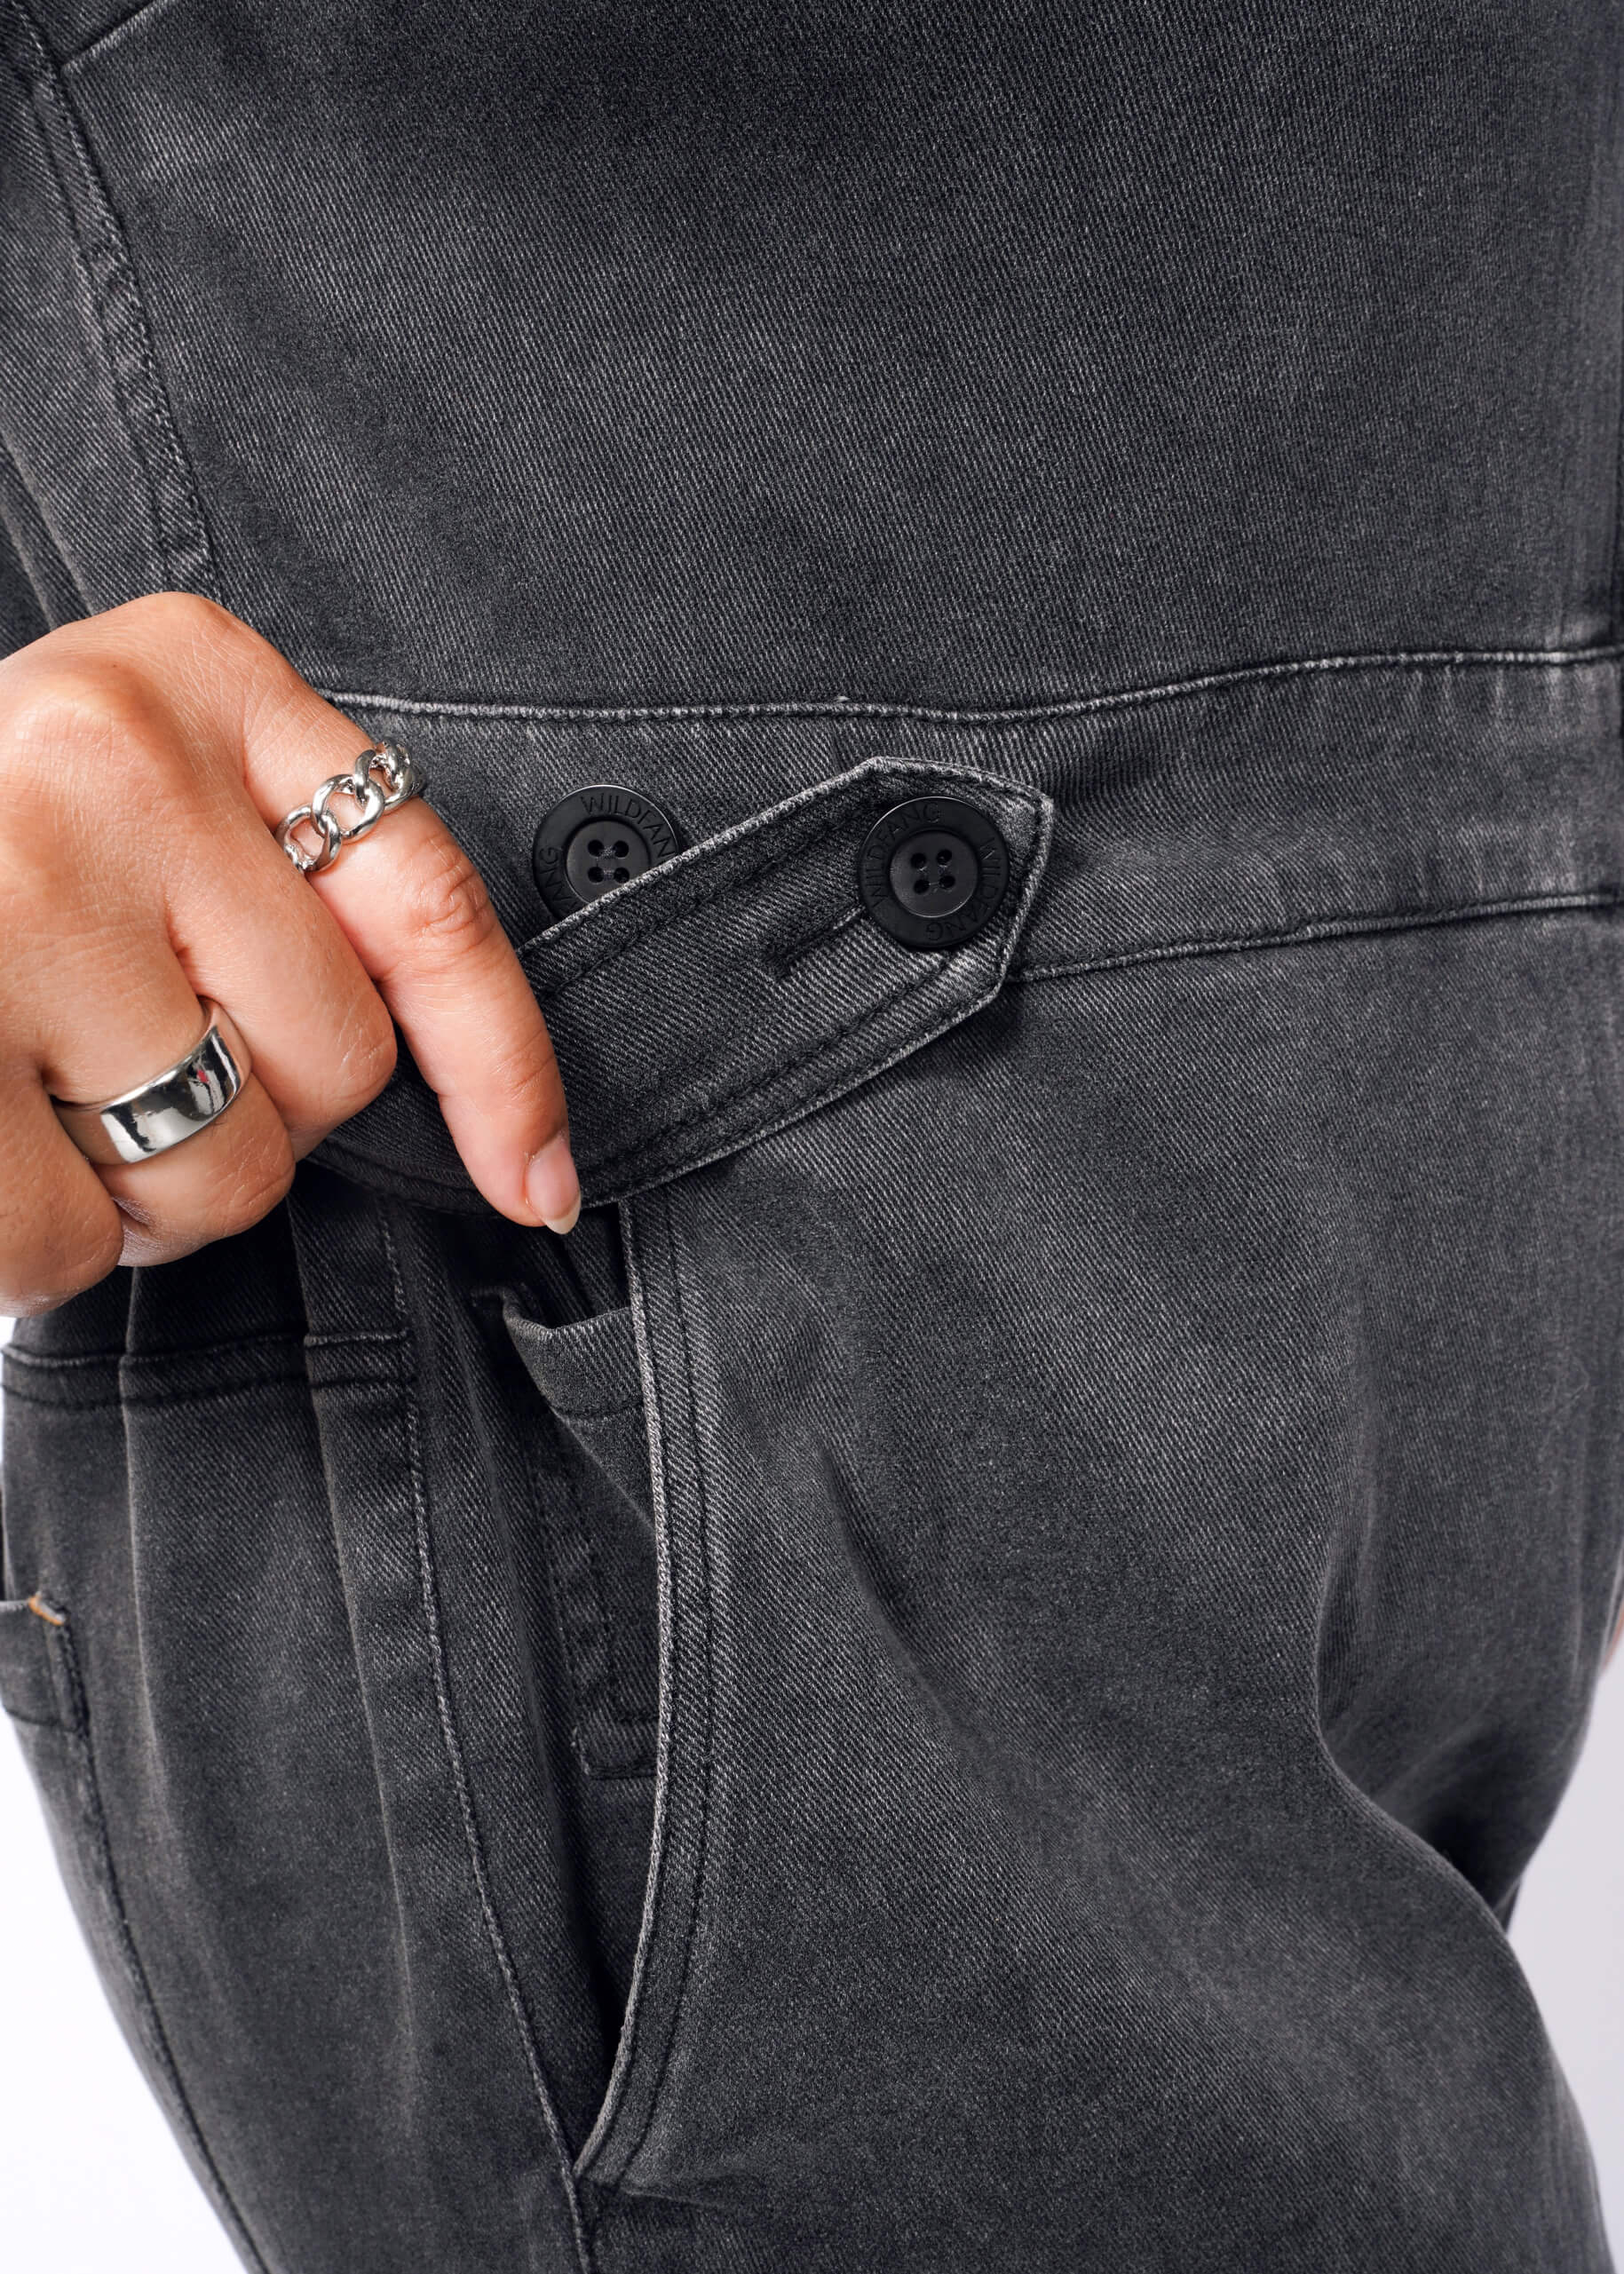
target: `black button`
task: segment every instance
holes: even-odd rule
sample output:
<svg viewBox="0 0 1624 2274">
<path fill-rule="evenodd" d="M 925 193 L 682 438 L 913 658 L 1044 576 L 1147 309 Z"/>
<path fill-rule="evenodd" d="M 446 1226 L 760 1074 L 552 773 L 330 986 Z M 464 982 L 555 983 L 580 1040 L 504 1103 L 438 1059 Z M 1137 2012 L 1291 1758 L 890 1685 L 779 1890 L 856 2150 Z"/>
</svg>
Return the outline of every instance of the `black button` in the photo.
<svg viewBox="0 0 1624 2274">
<path fill-rule="evenodd" d="M 974 937 L 993 919 L 1007 891 L 1010 872 L 1008 847 L 993 820 L 977 806 L 955 798 L 931 797 L 909 800 L 882 815 L 865 837 L 858 857 L 858 889 L 871 917 L 899 943 L 915 950 L 954 947 Z"/>
<path fill-rule="evenodd" d="M 682 840 L 670 817 L 649 798 L 622 785 L 599 784 L 579 789 L 553 807 L 539 826 L 533 844 L 532 866 L 537 888 L 553 915 L 562 916 L 630 881 L 681 850 Z"/>
<path fill-rule="evenodd" d="M 957 914 L 973 899 L 979 878 L 979 861 L 969 840 L 957 831 L 937 828 L 913 832 L 898 845 L 889 862 L 888 878 L 892 896 L 904 908 L 918 915 L 942 918 Z"/>
</svg>

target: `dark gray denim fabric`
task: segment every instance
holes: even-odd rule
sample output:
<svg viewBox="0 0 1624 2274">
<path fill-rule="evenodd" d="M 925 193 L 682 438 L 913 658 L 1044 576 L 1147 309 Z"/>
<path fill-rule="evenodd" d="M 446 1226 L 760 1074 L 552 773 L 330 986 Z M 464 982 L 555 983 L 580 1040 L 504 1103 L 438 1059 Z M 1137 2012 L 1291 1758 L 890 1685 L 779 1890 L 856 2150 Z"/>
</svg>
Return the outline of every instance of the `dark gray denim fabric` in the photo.
<svg viewBox="0 0 1624 2274">
<path fill-rule="evenodd" d="M 166 585 L 212 592 L 274 639 L 367 730 L 408 738 L 486 875 L 557 1039 L 590 1208 L 567 1243 L 507 1225 L 478 1201 L 411 1067 L 302 1169 L 289 1205 L 240 1240 L 105 1285 L 20 1333 L 7 1356 L 1 1676 L 111 1998 L 247 2262 L 265 2274 L 986 2274 L 1602 2272 L 1608 2265 L 1586 2143 L 1502 1924 L 1573 1763 L 1620 1589 L 1624 1199 L 1618 485 L 1624 223 L 1618 19 L 1601 6 L 1285 8 L 385 6 L 366 0 L 0 0 L 0 628 L 7 639 Z M 1009 842 L 1014 880 L 992 928 L 951 952 L 909 954 L 862 912 L 856 847 L 888 806 L 939 791 L 978 804 Z M 669 805 L 689 850 L 556 925 L 531 881 L 530 836 L 555 800 L 607 779 Z"/>
</svg>

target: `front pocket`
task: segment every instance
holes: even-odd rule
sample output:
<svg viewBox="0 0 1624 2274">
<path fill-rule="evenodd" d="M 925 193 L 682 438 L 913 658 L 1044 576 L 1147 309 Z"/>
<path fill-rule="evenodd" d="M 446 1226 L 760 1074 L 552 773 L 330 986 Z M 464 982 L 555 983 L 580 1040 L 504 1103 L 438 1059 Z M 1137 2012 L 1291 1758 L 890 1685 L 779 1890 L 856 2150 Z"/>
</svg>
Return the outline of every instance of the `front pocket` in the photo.
<svg viewBox="0 0 1624 2274">
<path fill-rule="evenodd" d="M 655 1555 L 646 1414 L 631 1310 L 627 1305 L 558 1327 L 528 1316 L 511 1292 L 498 1295 L 502 1322 L 538 1397 L 526 1399 L 516 1416 L 542 1521 L 548 1533 L 555 1592 L 575 1700 L 577 1747 L 590 1774 L 652 1776 L 659 1707 Z"/>
</svg>

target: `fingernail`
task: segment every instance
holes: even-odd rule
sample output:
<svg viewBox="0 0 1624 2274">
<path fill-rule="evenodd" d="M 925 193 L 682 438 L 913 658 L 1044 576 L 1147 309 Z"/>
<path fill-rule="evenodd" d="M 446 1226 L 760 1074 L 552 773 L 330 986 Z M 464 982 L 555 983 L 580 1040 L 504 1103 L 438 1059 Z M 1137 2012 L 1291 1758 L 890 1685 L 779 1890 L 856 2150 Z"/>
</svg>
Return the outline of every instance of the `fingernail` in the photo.
<svg viewBox="0 0 1624 2274">
<path fill-rule="evenodd" d="M 562 1236 L 571 1231 L 578 1219 L 581 1208 L 580 1183 L 566 1133 L 560 1133 L 532 1156 L 527 1167 L 525 1184 L 526 1200 L 551 1231 Z"/>
</svg>

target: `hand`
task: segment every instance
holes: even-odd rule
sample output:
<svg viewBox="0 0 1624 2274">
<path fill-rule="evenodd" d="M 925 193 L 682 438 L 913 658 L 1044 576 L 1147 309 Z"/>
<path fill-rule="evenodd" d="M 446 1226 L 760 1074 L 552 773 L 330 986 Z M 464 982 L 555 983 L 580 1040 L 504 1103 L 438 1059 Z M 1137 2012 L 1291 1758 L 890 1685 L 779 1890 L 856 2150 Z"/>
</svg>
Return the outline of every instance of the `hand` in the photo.
<svg viewBox="0 0 1624 2274">
<path fill-rule="evenodd" d="M 0 662 L 0 883 L 7 950 L 0 963 L 0 1311 L 20 1315 L 56 1305 L 116 1265 L 165 1261 L 253 1224 L 286 1194 L 297 1160 L 381 1090 L 394 1066 L 397 1021 L 476 1185 L 514 1222 L 567 1232 L 580 1210 L 562 1088 L 542 1015 L 473 865 L 432 809 L 418 799 L 402 805 L 320 876 L 301 876 L 275 842 L 271 828 L 328 775 L 348 770 L 368 737 L 317 695 L 277 651 L 224 609 L 188 595 L 160 594 L 60 628 Z M 237 1100 L 198 1135 L 139 1165 L 92 1168 L 59 1124 L 48 1098 L 98 1099 L 136 1086 L 183 1056 L 202 1029 L 202 996 L 223 1004 L 248 1045 L 252 1070 Z"/>
</svg>

